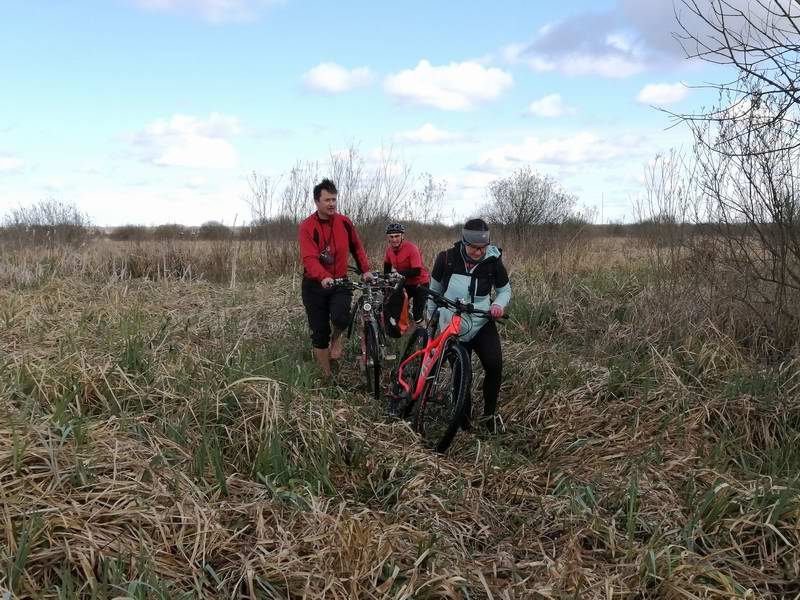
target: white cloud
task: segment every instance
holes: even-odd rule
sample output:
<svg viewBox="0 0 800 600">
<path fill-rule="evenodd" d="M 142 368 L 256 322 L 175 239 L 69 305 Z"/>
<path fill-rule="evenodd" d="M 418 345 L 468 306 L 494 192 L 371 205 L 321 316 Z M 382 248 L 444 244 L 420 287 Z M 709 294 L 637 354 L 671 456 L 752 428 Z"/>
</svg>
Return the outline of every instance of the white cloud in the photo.
<svg viewBox="0 0 800 600">
<path fill-rule="evenodd" d="M 183 14 L 195 15 L 212 22 L 237 21 L 256 18 L 262 11 L 272 5 L 277 4 L 280 0 L 130 0 L 136 5 L 148 10 L 160 12 L 169 12 Z"/>
<path fill-rule="evenodd" d="M 135 151 L 144 162 L 160 166 L 218 169 L 234 168 L 238 163 L 237 152 L 227 138 L 241 133 L 241 128 L 238 118 L 214 113 L 204 120 L 197 117 L 177 114 L 168 120 L 160 119 L 148 126 L 145 130 L 134 135 L 132 140 Z"/>
<path fill-rule="evenodd" d="M 406 131 L 396 134 L 395 139 L 400 142 L 406 142 L 420 144 L 433 144 L 458 141 L 464 138 L 463 134 L 443 130 L 436 127 L 432 123 L 427 123 L 415 130 Z"/>
<path fill-rule="evenodd" d="M 63 180 L 59 179 L 51 179 L 45 183 L 43 187 L 47 192 L 54 193 L 60 192 L 64 190 L 67 186 Z"/>
<path fill-rule="evenodd" d="M 0 172 L 12 172 L 17 171 L 22 169 L 24 165 L 24 161 L 18 157 L 13 155 L 4 154 L 0 154 Z"/>
<path fill-rule="evenodd" d="M 636 49 L 632 48 L 627 51 L 620 51 L 620 38 L 609 36 L 607 50 L 595 52 L 578 50 L 561 54 L 555 53 L 542 53 L 532 52 L 530 46 L 518 45 L 508 46 L 504 51 L 504 58 L 512 64 L 525 64 L 533 70 L 539 72 L 559 72 L 569 76 L 598 76 L 611 79 L 626 78 L 640 73 L 645 70 L 646 64 L 644 60 L 636 55 Z"/>
<path fill-rule="evenodd" d="M 306 87 L 314 91 L 331 94 L 342 93 L 358 87 L 367 85 L 374 79 L 368 67 L 356 68 L 349 70 L 335 63 L 321 63 L 307 72 L 303 76 L 303 82 Z"/>
<path fill-rule="evenodd" d="M 560 94 L 550 94 L 531 103 L 528 108 L 528 114 L 546 118 L 554 118 L 574 114 L 576 110 L 564 104 Z"/>
<path fill-rule="evenodd" d="M 571 76 L 597 76 L 607 78 L 625 78 L 635 75 L 656 64 L 664 61 L 664 52 L 650 43 L 650 39 L 637 29 L 635 19 L 617 6 L 603 11 L 594 11 L 577 14 L 556 22 L 550 23 L 541 28 L 529 43 L 508 45 L 504 51 L 504 58 L 511 64 L 525 64 L 535 71 L 544 72 L 556 71 Z M 657 2 L 641 3 L 649 6 Z"/>
<path fill-rule="evenodd" d="M 569 137 L 542 139 L 535 137 L 528 137 L 520 144 L 511 144 L 488 151 L 482 154 L 477 162 L 469 167 L 473 170 L 494 173 L 504 173 L 524 164 L 540 163 L 563 166 L 570 165 L 586 165 L 621 158 L 628 158 L 641 155 L 646 152 L 642 139 L 634 136 L 623 136 L 613 139 L 603 138 L 591 132 L 581 132 Z"/>
<path fill-rule="evenodd" d="M 116 181 L 100 182 L 92 186 L 70 185 L 69 199 L 90 216 L 93 222 L 101 226 L 135 223 L 149 225 L 168 223 L 182 223 L 186 225 L 197 225 L 210 220 L 217 220 L 229 224 L 242 222 L 244 215 L 249 214 L 242 201 L 248 192 L 247 186 L 240 177 L 223 173 L 215 173 L 201 185 L 199 181 L 191 182 L 199 185 L 187 185 L 181 174 L 167 181 L 153 182 L 138 182 L 134 185 Z"/>
<path fill-rule="evenodd" d="M 208 185 L 208 181 L 207 178 L 200 176 L 202 177 L 196 177 L 189 180 L 185 185 L 187 188 L 197 190 L 202 189 Z"/>
<path fill-rule="evenodd" d="M 458 183 L 458 187 L 463 189 L 484 190 L 494 181 L 497 179 L 498 175 L 493 173 L 478 171 L 468 171 Z"/>
<path fill-rule="evenodd" d="M 449 65 L 433 66 L 429 61 L 422 59 L 414 69 L 408 69 L 386 77 L 384 84 L 384 91 L 397 98 L 446 110 L 472 110 L 481 104 L 497 99 L 505 90 L 513 85 L 513 79 L 510 74 L 498 68 L 489 68 L 477 62 L 450 63 Z"/>
<path fill-rule="evenodd" d="M 675 103 L 684 99 L 688 94 L 688 88 L 684 83 L 680 82 L 672 84 L 666 83 L 648 84 L 639 92 L 636 98 L 638 102 L 646 104 L 663 105 Z"/>
</svg>

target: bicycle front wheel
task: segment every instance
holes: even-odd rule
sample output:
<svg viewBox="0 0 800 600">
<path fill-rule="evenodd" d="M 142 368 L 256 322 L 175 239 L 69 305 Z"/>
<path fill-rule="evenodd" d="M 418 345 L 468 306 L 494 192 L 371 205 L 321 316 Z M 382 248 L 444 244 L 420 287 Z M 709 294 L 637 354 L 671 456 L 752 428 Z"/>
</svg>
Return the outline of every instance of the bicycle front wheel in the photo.
<svg viewBox="0 0 800 600">
<path fill-rule="evenodd" d="M 425 328 L 420 327 L 414 330 L 410 337 L 398 364 L 402 364 L 413 354 L 420 350 L 424 349 L 428 342 L 428 334 Z M 423 360 L 423 356 L 419 355 L 414 360 L 407 363 L 403 370 L 403 378 L 406 383 L 411 386 L 411 396 L 416 387 Z M 393 397 L 401 396 L 402 388 L 399 382 L 399 374 L 396 368 L 393 373 L 392 392 Z M 413 405 L 409 400 L 400 407 L 400 416 L 406 418 L 410 416 Z"/>
<path fill-rule="evenodd" d="M 415 423 L 416 430 L 422 436 L 426 443 L 438 452 L 445 452 L 452 442 L 462 423 L 467 409 L 467 399 L 472 377 L 471 366 L 467 350 L 456 341 L 450 341 L 444 350 L 438 363 L 434 368 L 431 379 L 428 383 L 417 408 Z"/>
<path fill-rule="evenodd" d="M 367 391 L 377 399 L 375 400 L 380 400 L 381 394 L 380 378 L 381 376 L 381 359 L 378 342 L 378 336 L 375 324 L 372 322 L 367 322 L 364 327 L 364 352 L 362 356 L 366 382 Z"/>
</svg>

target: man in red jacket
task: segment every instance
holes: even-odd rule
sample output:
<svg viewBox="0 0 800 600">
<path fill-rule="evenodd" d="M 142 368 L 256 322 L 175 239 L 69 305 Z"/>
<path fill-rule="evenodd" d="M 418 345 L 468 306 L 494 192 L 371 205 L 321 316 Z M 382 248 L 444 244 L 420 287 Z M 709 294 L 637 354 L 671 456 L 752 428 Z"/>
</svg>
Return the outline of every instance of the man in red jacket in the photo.
<svg viewBox="0 0 800 600">
<path fill-rule="evenodd" d="M 389 242 L 384 259 L 384 272 L 388 273 L 393 270 L 405 277 L 404 286 L 409 298 L 413 303 L 413 315 L 415 323 L 418 327 L 423 324 L 425 306 L 427 299 L 424 289 L 428 284 L 430 280 L 429 274 L 424 265 L 419 248 L 411 242 L 405 239 L 405 230 L 403 225 L 399 223 L 392 223 L 386 227 L 386 232 Z"/>
<path fill-rule="evenodd" d="M 330 179 L 324 179 L 312 189 L 317 211 L 300 223 L 298 233 L 300 249 L 304 270 L 302 286 L 302 300 L 307 314 L 314 354 L 325 377 L 331 378 L 331 361 L 342 357 L 342 333 L 349 323 L 352 294 L 350 290 L 333 286 L 333 279 L 347 276 L 348 258 L 351 253 L 365 282 L 372 279 L 365 251 L 350 219 L 336 212 L 337 192 L 335 184 Z"/>
</svg>

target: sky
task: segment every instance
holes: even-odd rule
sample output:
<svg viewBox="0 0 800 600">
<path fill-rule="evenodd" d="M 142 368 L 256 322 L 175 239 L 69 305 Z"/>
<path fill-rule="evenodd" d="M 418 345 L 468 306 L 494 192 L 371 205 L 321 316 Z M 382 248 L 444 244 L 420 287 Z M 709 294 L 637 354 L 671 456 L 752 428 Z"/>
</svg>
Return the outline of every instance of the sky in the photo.
<svg viewBox="0 0 800 600">
<path fill-rule="evenodd" d="M 526 166 L 553 177 L 601 222 L 632 222 L 632 198 L 642 191 L 645 165 L 661 152 L 692 146 L 689 132 L 664 112 L 689 113 L 715 100 L 702 84 L 730 77 L 717 67 L 687 59 L 672 33 L 678 29 L 672 0 L 603 0 L 560 2 L 505 0 L 486 2 L 267 0 L 6 0 L 0 3 L 0 217 L 15 207 L 51 198 L 74 203 L 98 225 L 181 223 L 195 225 L 211 220 L 240 224 L 249 220 L 247 176 L 252 172 L 276 178 L 298 161 L 319 161 L 324 166 L 332 154 L 354 145 L 368 161 L 390 148 L 394 159 L 410 167 L 415 176 L 428 172 L 447 185 L 442 214 L 461 219 L 485 201 L 487 184 Z"/>
</svg>

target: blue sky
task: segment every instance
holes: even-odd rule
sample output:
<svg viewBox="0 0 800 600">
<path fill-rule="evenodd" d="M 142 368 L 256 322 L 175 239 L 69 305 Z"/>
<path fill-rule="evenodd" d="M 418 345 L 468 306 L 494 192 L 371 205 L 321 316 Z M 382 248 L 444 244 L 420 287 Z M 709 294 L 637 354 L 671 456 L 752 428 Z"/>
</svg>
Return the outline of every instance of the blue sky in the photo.
<svg viewBox="0 0 800 600">
<path fill-rule="evenodd" d="M 587 207 L 603 205 L 603 220 L 632 220 L 631 197 L 641 191 L 643 166 L 658 153 L 690 144 L 688 133 L 653 106 L 680 112 L 691 111 L 714 100 L 707 91 L 686 87 L 725 77 L 719 70 L 685 60 L 671 33 L 675 28 L 672 0 L 623 0 L 559 3 L 513 0 L 492 2 L 324 2 L 320 0 L 7 0 L 0 7 L 0 212 L 50 196 L 75 203 L 99 225 L 248 220 L 246 174 L 280 175 L 300 159 L 321 162 L 354 142 L 368 161 L 386 147 L 415 173 L 429 172 L 447 184 L 446 214 L 462 217 L 483 201 L 487 183 L 526 165 L 555 177 Z"/>
</svg>

